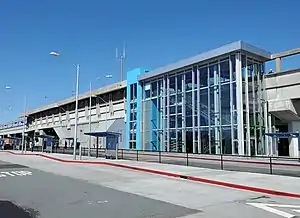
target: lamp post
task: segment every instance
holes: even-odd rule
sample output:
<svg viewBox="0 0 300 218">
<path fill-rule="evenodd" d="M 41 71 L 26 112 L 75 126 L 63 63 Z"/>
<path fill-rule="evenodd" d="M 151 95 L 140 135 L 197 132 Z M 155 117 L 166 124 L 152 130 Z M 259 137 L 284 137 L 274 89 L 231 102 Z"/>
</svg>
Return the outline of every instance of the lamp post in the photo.
<svg viewBox="0 0 300 218">
<path fill-rule="evenodd" d="M 25 138 L 26 122 L 26 95 L 24 95 L 24 109 L 23 122 L 22 137 L 22 153 L 26 153 L 26 147 Z"/>
<path fill-rule="evenodd" d="M 75 116 L 74 133 L 74 138 L 73 142 L 74 144 L 73 157 L 74 161 L 76 159 L 76 155 L 77 139 L 77 134 L 78 116 L 78 99 L 79 87 L 79 83 L 80 65 L 78 64 L 73 64 L 76 68 L 76 86 L 75 103 Z M 50 55 L 53 56 L 57 57 L 60 56 L 60 53 L 56 52 L 50 52 Z M 79 153 L 81 149 L 79 147 Z"/>
<path fill-rule="evenodd" d="M 90 81 L 90 89 L 89 106 L 89 130 L 90 134 L 92 130 L 91 120 L 92 114 L 92 96 L 93 98 L 92 93 L 92 81 Z M 90 152 L 91 148 L 91 135 L 89 137 L 88 151 L 88 155 L 90 158 L 91 150 Z M 107 103 L 103 98 L 96 96 L 95 97 L 100 99 L 106 103 L 107 105 Z M 107 78 L 112 78 L 112 75 L 106 75 L 103 77 Z M 103 78 L 100 76 L 95 79 L 96 80 L 100 80 L 98 79 Z M 107 122 L 107 108 L 106 109 L 106 121 L 104 122 Z M 107 123 L 106 124 L 106 129 L 107 127 Z"/>
</svg>

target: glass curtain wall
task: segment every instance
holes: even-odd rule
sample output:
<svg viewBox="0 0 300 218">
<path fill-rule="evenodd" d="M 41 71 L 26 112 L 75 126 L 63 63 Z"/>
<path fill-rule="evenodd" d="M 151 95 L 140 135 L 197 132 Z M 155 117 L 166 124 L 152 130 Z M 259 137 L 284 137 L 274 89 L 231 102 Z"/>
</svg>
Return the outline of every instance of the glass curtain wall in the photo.
<svg viewBox="0 0 300 218">
<path fill-rule="evenodd" d="M 236 70 L 236 66 L 241 66 L 236 64 L 237 60 L 236 54 L 232 54 L 212 61 L 191 66 L 185 69 L 163 75 L 150 81 L 142 81 L 142 87 L 141 130 L 142 148 L 148 150 L 158 150 L 174 152 L 182 152 L 212 154 L 239 154 L 238 140 L 237 103 L 237 97 L 242 95 L 237 93 L 236 72 L 241 72 L 241 69 Z M 263 132 L 263 123 L 260 98 L 261 80 L 260 73 L 264 68 L 263 64 L 253 60 L 247 57 L 248 62 L 241 67 L 252 77 L 242 76 L 243 80 L 243 105 L 249 104 L 245 109 L 246 114 L 242 113 L 245 117 L 244 121 L 245 135 L 245 143 L 253 143 L 254 153 L 264 153 L 262 138 Z M 251 100 L 251 106 L 247 101 Z"/>
<path fill-rule="evenodd" d="M 131 84 L 130 87 L 130 108 L 129 125 L 130 129 L 129 136 L 129 149 L 136 149 L 136 134 L 137 120 L 137 84 Z"/>
<path fill-rule="evenodd" d="M 265 104 L 262 93 L 262 83 L 264 71 L 264 63 L 256 60 L 252 57 L 246 54 L 242 54 L 242 87 L 243 109 L 243 117 L 244 139 L 244 149 L 246 155 L 261 155 L 266 154 L 264 138 L 265 129 L 263 108 L 263 104 Z"/>
</svg>

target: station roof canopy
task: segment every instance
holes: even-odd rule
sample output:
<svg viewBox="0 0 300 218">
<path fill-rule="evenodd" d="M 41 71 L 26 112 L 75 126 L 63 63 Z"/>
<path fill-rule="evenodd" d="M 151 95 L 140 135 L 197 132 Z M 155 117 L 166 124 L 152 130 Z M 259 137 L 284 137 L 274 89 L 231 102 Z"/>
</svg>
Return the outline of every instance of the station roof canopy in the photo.
<svg viewBox="0 0 300 218">
<path fill-rule="evenodd" d="M 54 136 L 48 135 L 36 135 L 36 137 L 46 139 L 50 138 L 54 139 Z"/>
<path fill-rule="evenodd" d="M 195 56 L 185 59 L 179 61 L 159 68 L 153 70 L 147 73 L 142 74 L 138 77 L 139 81 L 151 78 L 166 73 L 174 71 L 174 70 L 181 69 L 188 66 L 202 62 L 208 61 L 227 54 L 234 52 L 240 51 L 244 51 L 248 53 L 253 54 L 262 61 L 267 61 L 271 60 L 271 53 L 255 46 L 249 44 L 242 41 L 237 41 L 209 51 L 202 53 L 199 54 Z"/>
<path fill-rule="evenodd" d="M 97 137 L 105 137 L 114 136 L 118 136 L 122 134 L 115 132 L 89 132 L 87 133 L 83 133 L 86 135 Z"/>
<path fill-rule="evenodd" d="M 294 132 L 283 132 L 281 133 L 265 133 L 266 136 L 269 136 L 275 138 L 298 138 L 300 137 L 300 133 L 298 132 L 292 133 Z"/>
</svg>

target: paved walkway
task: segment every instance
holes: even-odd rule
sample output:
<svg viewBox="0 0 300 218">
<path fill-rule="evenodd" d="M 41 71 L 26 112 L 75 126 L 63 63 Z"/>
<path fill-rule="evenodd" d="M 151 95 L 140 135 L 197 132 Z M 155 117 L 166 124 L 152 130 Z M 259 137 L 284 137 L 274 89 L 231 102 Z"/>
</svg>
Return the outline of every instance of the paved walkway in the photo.
<svg viewBox="0 0 300 218">
<path fill-rule="evenodd" d="M 41 171 L 49 173 L 54 177 L 58 175 L 98 185 L 160 201 L 169 203 L 199 211 L 199 214 L 187 216 L 188 218 L 207 217 L 240 218 L 250 218 L 254 217 L 261 218 L 274 218 L 285 217 L 290 218 L 296 215 L 300 215 L 300 188 L 299 178 L 292 177 L 225 171 L 155 163 L 118 160 L 109 160 L 83 157 L 83 160 L 73 160 L 72 155 L 54 154 L 45 154 L 28 152 L 24 155 L 16 153 L 0 152 L 0 160 L 27 166 L 38 171 L 32 171 L 32 176 Z M 102 198 L 107 197 L 101 192 L 97 195 Z M 23 184 L 24 177 L 20 177 L 19 181 Z M 62 184 L 56 181 L 57 186 L 61 188 Z M 37 178 L 38 184 L 43 181 Z M 96 191 L 102 188 L 95 187 Z M 63 186 L 64 189 L 69 186 Z"/>
<path fill-rule="evenodd" d="M 73 160 L 73 155 L 59 154 L 54 154 L 34 152 L 35 153 L 27 152 L 27 156 L 32 154 L 41 155 L 46 158 L 62 162 L 82 164 L 105 164 L 114 167 L 130 169 L 132 170 L 172 177 L 176 177 L 192 181 L 221 186 L 231 188 L 255 192 L 280 196 L 285 196 L 289 197 L 300 198 L 300 178 L 289 177 L 287 176 L 269 175 L 253 173 L 239 172 L 192 167 L 182 166 L 167 164 L 152 163 L 139 161 L 119 160 L 110 160 L 99 158 L 94 158 L 84 157 L 80 160 Z M 16 154 L 20 154 L 20 152 L 13 152 Z"/>
</svg>

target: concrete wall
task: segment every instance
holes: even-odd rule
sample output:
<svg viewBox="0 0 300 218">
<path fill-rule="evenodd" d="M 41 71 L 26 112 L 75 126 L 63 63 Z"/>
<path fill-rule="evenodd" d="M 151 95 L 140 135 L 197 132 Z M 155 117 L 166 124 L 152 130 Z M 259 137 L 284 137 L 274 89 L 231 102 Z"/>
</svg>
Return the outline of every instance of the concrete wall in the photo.
<svg viewBox="0 0 300 218">
<path fill-rule="evenodd" d="M 17 127 L 13 127 L 5 129 L 1 129 L 0 132 L 0 136 L 9 135 L 22 133 L 23 129 L 23 126 L 19 126 Z"/>
<path fill-rule="evenodd" d="M 297 70 L 294 70 L 282 72 L 270 74 L 266 76 L 265 83 L 266 92 L 267 100 L 278 100 L 291 99 L 295 99 L 300 98 L 300 69 L 295 69 Z"/>
</svg>

